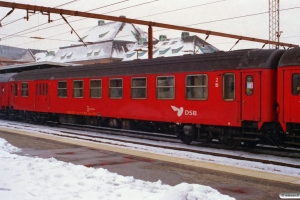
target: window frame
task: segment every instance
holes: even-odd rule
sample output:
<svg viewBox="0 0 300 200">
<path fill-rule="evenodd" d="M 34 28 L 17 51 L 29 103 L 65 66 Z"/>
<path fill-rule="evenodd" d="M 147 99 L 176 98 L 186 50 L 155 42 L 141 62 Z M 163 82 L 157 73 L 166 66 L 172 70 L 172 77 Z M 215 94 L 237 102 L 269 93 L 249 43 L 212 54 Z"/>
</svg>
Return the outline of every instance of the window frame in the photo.
<svg viewBox="0 0 300 200">
<path fill-rule="evenodd" d="M 68 98 L 68 81 L 58 81 L 57 83 L 58 95 L 57 93 L 58 98 Z M 60 92 L 59 91 L 61 90 L 65 90 L 66 91 L 66 95 L 64 96 L 60 96 Z M 59 83 L 66 83 L 66 87 L 65 88 L 61 88 L 59 87 Z"/>
<path fill-rule="evenodd" d="M 156 76 L 156 99 L 161 100 L 173 100 L 175 99 L 175 95 L 177 94 L 175 94 L 176 90 L 175 86 L 176 84 L 176 80 L 174 75 L 170 75 L 166 76 Z M 159 96 L 158 93 L 158 89 L 160 88 L 173 88 L 173 98 L 163 98 L 157 96 Z M 162 77 L 166 78 L 169 77 L 173 77 L 173 79 L 174 81 L 173 80 L 174 85 L 172 86 L 158 86 L 158 78 L 162 78 Z"/>
<path fill-rule="evenodd" d="M 131 80 L 131 91 L 130 89 L 131 93 L 131 99 L 147 99 L 147 86 L 148 88 L 147 83 L 147 77 L 132 77 Z M 141 98 L 135 97 L 133 97 L 133 89 L 145 89 L 145 97 L 139 97 Z M 145 86 L 139 86 L 133 87 L 132 81 L 134 80 L 132 79 L 145 79 Z"/>
<path fill-rule="evenodd" d="M 90 85 L 89 84 L 90 88 L 89 86 L 89 93 L 90 91 L 89 97 L 93 99 L 98 99 L 102 98 L 102 83 L 102 79 L 90 79 L 90 83 L 89 81 Z M 92 97 L 91 94 L 92 94 L 91 90 L 93 89 L 97 89 L 100 88 L 100 97 Z M 92 89 L 91 84 L 92 81 L 100 81 L 101 85 L 100 83 L 101 86 L 99 87 L 93 87 Z"/>
<path fill-rule="evenodd" d="M 229 73 L 224 73 L 222 76 L 222 85 L 223 83 L 222 88 L 222 97 L 224 101 L 234 101 L 236 97 L 236 84 L 235 84 L 236 82 L 235 73 L 227 72 Z M 233 75 L 234 86 L 233 97 L 234 98 L 226 99 L 225 96 L 225 91 L 224 86 L 225 88 L 225 78 L 223 78 L 227 75 Z"/>
<path fill-rule="evenodd" d="M 124 92 L 123 88 L 124 84 L 122 83 L 124 83 L 123 78 L 109 78 L 109 98 L 112 99 L 122 99 L 124 95 L 123 92 Z M 111 96 L 112 92 L 110 92 L 114 89 L 118 89 L 121 88 L 122 93 L 121 96 L 122 97 L 113 97 Z M 111 80 L 121 80 L 122 85 L 121 87 L 112 87 L 111 84 Z"/>
<path fill-rule="evenodd" d="M 28 82 L 22 82 L 21 85 L 21 96 L 24 97 L 28 97 L 29 95 L 29 86 Z M 26 84 L 28 86 L 25 88 L 23 88 L 23 84 Z M 25 95 L 24 93 L 25 91 Z"/>
<path fill-rule="evenodd" d="M 187 76 L 186 74 L 185 81 L 185 96 L 186 100 L 197 101 L 204 101 L 208 100 L 208 79 L 208 74 L 188 74 Z M 188 95 L 187 88 L 206 88 L 206 94 L 207 92 L 206 96 L 207 96 L 206 98 L 188 98 Z M 205 86 L 201 85 L 193 86 L 188 86 L 187 83 L 187 78 L 192 76 L 202 76 L 206 77 L 206 84 Z"/>
<path fill-rule="evenodd" d="M 84 81 L 82 80 L 73 80 L 72 85 L 72 97 L 75 98 L 84 98 Z M 74 83 L 77 82 L 81 82 L 82 83 L 82 87 L 80 88 L 74 88 Z M 80 92 L 78 93 L 83 95 L 78 96 L 75 96 L 75 90 L 82 91 Z"/>
</svg>

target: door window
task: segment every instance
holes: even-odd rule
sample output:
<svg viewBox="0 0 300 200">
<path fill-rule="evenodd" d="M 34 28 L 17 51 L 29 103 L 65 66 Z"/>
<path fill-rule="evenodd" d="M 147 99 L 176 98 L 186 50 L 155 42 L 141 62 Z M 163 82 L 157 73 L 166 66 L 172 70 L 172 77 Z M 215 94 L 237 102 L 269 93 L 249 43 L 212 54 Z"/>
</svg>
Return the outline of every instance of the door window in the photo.
<svg viewBox="0 0 300 200">
<path fill-rule="evenodd" d="M 300 93 L 300 74 L 296 73 L 297 74 L 293 74 L 292 77 L 292 94 L 295 95 L 299 95 Z"/>
<path fill-rule="evenodd" d="M 223 99 L 226 101 L 230 101 L 235 99 L 235 75 L 232 73 L 227 73 L 223 75 Z"/>
<path fill-rule="evenodd" d="M 246 77 L 246 91 L 245 91 L 248 96 L 251 96 L 253 93 L 254 84 L 253 80 L 253 76 L 249 75 L 247 76 Z"/>
</svg>

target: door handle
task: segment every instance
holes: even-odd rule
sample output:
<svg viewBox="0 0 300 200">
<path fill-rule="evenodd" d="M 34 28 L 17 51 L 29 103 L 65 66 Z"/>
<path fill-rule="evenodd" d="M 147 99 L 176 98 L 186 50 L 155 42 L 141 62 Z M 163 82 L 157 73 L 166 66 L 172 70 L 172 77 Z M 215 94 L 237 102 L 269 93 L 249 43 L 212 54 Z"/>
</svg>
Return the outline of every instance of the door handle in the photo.
<svg viewBox="0 0 300 200">
<path fill-rule="evenodd" d="M 242 101 L 242 106 L 244 106 L 245 102 L 245 101 L 246 100 Z"/>
</svg>

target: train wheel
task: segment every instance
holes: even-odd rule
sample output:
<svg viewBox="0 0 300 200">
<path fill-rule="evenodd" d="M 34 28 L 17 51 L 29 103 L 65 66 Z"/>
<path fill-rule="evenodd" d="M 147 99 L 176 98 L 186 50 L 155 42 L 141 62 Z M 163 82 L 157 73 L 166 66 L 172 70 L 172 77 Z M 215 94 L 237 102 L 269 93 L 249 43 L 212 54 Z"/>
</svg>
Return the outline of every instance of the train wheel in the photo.
<svg viewBox="0 0 300 200">
<path fill-rule="evenodd" d="M 189 136 L 183 133 L 182 132 L 179 136 L 180 140 L 185 144 L 190 144 L 193 140 L 193 136 Z"/>
<path fill-rule="evenodd" d="M 239 145 L 240 141 L 233 139 L 233 137 L 226 135 L 222 135 L 224 136 L 221 136 L 220 140 L 223 146 L 227 149 L 233 149 L 237 147 Z"/>
</svg>

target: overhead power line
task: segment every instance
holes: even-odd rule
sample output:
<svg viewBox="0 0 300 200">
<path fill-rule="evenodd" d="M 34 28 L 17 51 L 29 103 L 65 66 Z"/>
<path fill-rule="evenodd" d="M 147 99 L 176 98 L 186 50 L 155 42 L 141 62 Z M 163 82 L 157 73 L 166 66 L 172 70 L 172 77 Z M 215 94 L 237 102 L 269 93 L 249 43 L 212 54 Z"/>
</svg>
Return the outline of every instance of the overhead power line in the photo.
<svg viewBox="0 0 300 200">
<path fill-rule="evenodd" d="M 17 19 L 4 23 L 3 26 L 6 26 L 13 23 L 24 19 L 24 17 L 22 18 Z M 56 8 L 66 5 L 73 3 L 77 1 L 81 1 L 79 0 L 74 0 L 67 2 L 63 4 L 53 7 Z M 32 16 L 36 14 L 34 14 L 29 15 Z"/>
<path fill-rule="evenodd" d="M 297 7 L 293 7 L 295 8 L 283 9 L 284 10 L 295 9 Z M 257 15 L 262 13 L 257 13 L 259 14 L 254 14 Z M 157 23 L 153 23 L 156 25 L 157 25 Z M 222 19 L 225 20 L 229 20 L 227 19 Z M 192 29 L 191 32 L 194 32 Z M 237 18 L 239 17 L 234 17 Z M 244 39 L 246 38 L 241 38 Z M 253 13 L 252 15 L 254 15 Z M 242 17 L 241 15 L 240 17 Z M 221 21 L 220 19 L 219 21 Z M 231 19 L 232 19 L 232 18 L 231 17 Z M 173 25 L 173 27 L 174 27 L 174 26 Z M 209 31 L 208 30 L 208 32 L 209 32 Z"/>
<path fill-rule="evenodd" d="M 226 1 L 228 0 L 218 0 L 220 1 L 211 2 L 202 4 L 196 5 L 191 6 L 178 9 L 167 11 L 159 13 L 157 13 L 153 14 L 140 17 L 138 17 L 138 19 L 152 16 L 163 14 L 174 12 L 183 10 L 190 9 L 197 7 L 204 6 L 208 5 L 222 2 Z"/>
<path fill-rule="evenodd" d="M 1 38 L 1 40 L 6 40 L 11 38 L 16 34 L 17 34 L 33 29 L 43 25 L 45 25 L 49 23 L 45 23 L 40 25 L 32 27 L 28 29 L 23 30 L 7 36 L 8 37 Z M 106 14 L 111 13 L 117 11 L 123 10 L 126 9 L 143 5 L 157 1 L 159 0 L 155 0 L 153 1 L 147 2 L 139 4 L 133 5 L 135 6 L 126 7 L 121 9 L 115 10 L 109 12 L 103 13 Z M 98 9 L 103 8 L 114 5 L 128 1 L 129 0 L 125 0 L 105 6 L 104 6 L 90 10 L 86 11 L 87 12 L 93 11 Z M 57 25 L 51 26 L 43 29 L 39 29 L 42 30 L 57 27 L 63 25 L 65 25 L 65 23 L 62 23 Z M 75 20 L 68 22 L 70 23 L 77 22 L 85 19 L 87 18 L 82 18 L 80 19 Z M 56 19 L 58 20 L 54 20 L 54 21 L 58 21 L 62 19 Z M 73 17 L 71 16 L 67 16 L 66 18 Z M 34 32 L 36 31 L 31 31 L 33 32 L 29 32 L 30 33 Z M 29 34 L 28 33 L 23 33 L 25 34 Z"/>
</svg>

